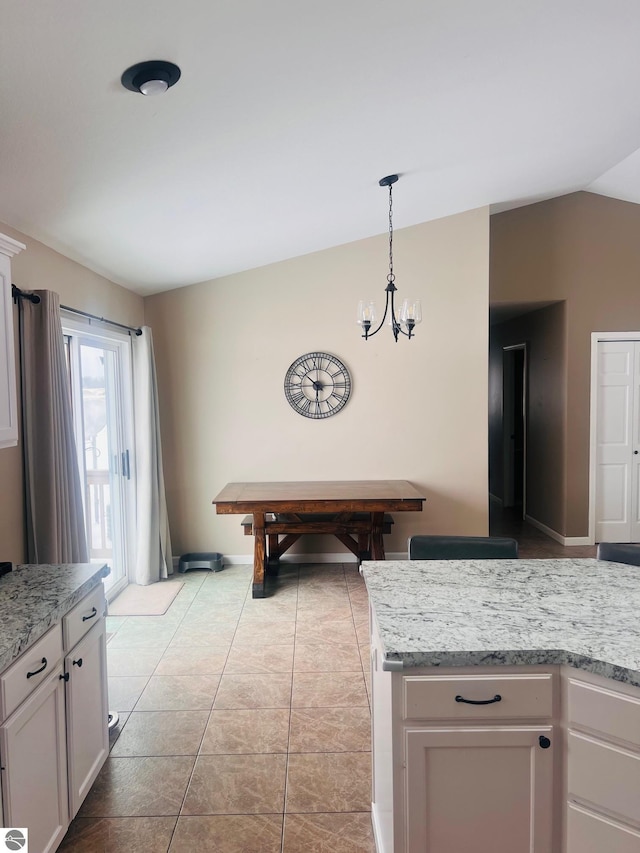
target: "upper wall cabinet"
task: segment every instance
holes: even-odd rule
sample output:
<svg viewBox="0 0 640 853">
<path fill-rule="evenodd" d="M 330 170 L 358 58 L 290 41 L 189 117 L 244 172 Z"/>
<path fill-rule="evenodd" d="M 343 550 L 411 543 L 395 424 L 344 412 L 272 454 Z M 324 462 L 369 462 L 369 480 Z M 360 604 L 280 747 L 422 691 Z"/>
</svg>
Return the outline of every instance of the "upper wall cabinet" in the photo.
<svg viewBox="0 0 640 853">
<path fill-rule="evenodd" d="M 15 360 L 11 290 L 11 258 L 27 247 L 22 244 L 0 233 L 0 448 L 17 445 L 18 439 L 18 422 Z"/>
</svg>

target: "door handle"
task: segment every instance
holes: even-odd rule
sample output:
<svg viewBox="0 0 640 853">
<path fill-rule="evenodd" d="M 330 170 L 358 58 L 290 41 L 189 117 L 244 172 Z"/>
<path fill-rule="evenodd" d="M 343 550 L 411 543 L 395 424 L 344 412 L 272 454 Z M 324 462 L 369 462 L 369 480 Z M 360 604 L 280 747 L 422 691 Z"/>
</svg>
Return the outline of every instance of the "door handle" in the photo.
<svg viewBox="0 0 640 853">
<path fill-rule="evenodd" d="M 130 480 L 130 465 L 129 450 L 127 449 L 121 453 L 121 470 L 123 476 Z"/>
</svg>

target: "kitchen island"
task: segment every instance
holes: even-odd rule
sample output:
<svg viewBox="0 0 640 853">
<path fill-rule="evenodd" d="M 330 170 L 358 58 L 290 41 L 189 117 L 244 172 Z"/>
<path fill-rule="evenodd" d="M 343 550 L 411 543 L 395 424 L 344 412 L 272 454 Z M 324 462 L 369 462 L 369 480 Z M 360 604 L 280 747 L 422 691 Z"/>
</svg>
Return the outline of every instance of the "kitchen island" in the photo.
<svg viewBox="0 0 640 853">
<path fill-rule="evenodd" d="M 371 605 L 373 754 L 374 772 L 372 816 L 379 853 L 601 853 L 640 853 L 640 569 L 603 560 L 562 560 L 366 562 L 362 567 Z"/>
<path fill-rule="evenodd" d="M 108 754 L 108 721 L 105 619 L 106 604 L 102 579 L 110 571 L 102 564 L 22 565 L 0 578 L 0 827 L 28 829 L 30 850 L 48 853 L 56 850 Z"/>
</svg>

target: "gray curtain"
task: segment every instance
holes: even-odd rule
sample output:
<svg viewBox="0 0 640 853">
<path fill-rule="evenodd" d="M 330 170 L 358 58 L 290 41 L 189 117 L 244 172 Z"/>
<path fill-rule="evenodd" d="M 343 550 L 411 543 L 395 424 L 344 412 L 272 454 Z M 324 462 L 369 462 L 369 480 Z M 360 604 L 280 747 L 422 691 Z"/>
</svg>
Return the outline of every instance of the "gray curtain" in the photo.
<svg viewBox="0 0 640 853">
<path fill-rule="evenodd" d="M 163 470 L 156 371 L 151 328 L 146 326 L 142 330 L 142 335 L 133 337 L 133 378 L 136 445 L 136 492 L 137 512 L 135 582 L 140 585 L 147 585 L 166 578 L 173 573 L 172 549 L 167 511 Z"/>
<path fill-rule="evenodd" d="M 88 557 L 81 488 L 74 438 L 69 381 L 59 309 L 59 294 L 42 290 L 33 292 L 41 299 L 37 305 L 26 299 L 19 300 L 23 454 L 25 479 L 27 558 L 28 563 L 48 564 L 87 562 Z"/>
</svg>

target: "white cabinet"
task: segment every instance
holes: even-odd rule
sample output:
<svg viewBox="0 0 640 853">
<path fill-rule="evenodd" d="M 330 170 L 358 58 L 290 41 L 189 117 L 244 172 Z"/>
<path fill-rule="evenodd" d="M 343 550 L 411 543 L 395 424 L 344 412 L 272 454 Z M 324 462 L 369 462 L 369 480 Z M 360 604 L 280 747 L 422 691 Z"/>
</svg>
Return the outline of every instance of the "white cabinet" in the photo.
<svg viewBox="0 0 640 853">
<path fill-rule="evenodd" d="M 411 853 L 450 853 L 454 851 L 473 851 L 479 853 L 550 853 L 553 803 L 553 754 L 550 748 L 540 748 L 540 737 L 553 738 L 552 729 L 543 727 L 487 726 L 472 728 L 465 727 L 453 728 L 407 729 L 405 733 L 406 755 L 406 802 L 407 850 Z"/>
<path fill-rule="evenodd" d="M 4 826 L 29 829 L 29 849 L 46 853 L 56 850 L 68 827 L 67 765 L 66 761 L 64 684 L 62 668 L 59 664 L 49 676 L 0 727 L 0 754 L 2 758 Z"/>
<path fill-rule="evenodd" d="M 557 713 L 554 698 L 559 672 L 537 668 L 478 667 L 468 670 L 443 670 L 432 668 L 386 671 L 382 665 L 382 647 L 374 627 L 372 635 L 372 674 L 373 778 L 372 819 L 379 853 L 552 853 L 559 830 L 559 814 L 554 802 L 562 739 L 556 736 Z"/>
<path fill-rule="evenodd" d="M 11 294 L 11 279 L 10 258 L 27 247 L 22 244 L 0 233 L 0 448 L 16 445 L 18 440 L 18 423 L 15 358 L 13 326 L 13 316 Z"/>
<path fill-rule="evenodd" d="M 566 853 L 600 853 L 605 850 L 620 853 L 640 853 L 640 689 L 569 670 L 565 676 L 563 695 L 566 708 L 567 744 Z"/>
<path fill-rule="evenodd" d="M 42 853 L 54 853 L 108 755 L 108 717 L 104 588 L 101 582 L 51 629 L 30 647 L 0 675 L 0 762 L 2 781 L 2 827 L 28 827 L 30 849 Z"/>
<path fill-rule="evenodd" d="M 69 783 L 69 802 L 70 820 L 75 816 L 108 755 L 108 718 L 105 620 L 101 618 L 97 623 L 65 658 L 65 673 L 69 676 L 66 684 L 67 698 L 66 711 Z"/>
</svg>

